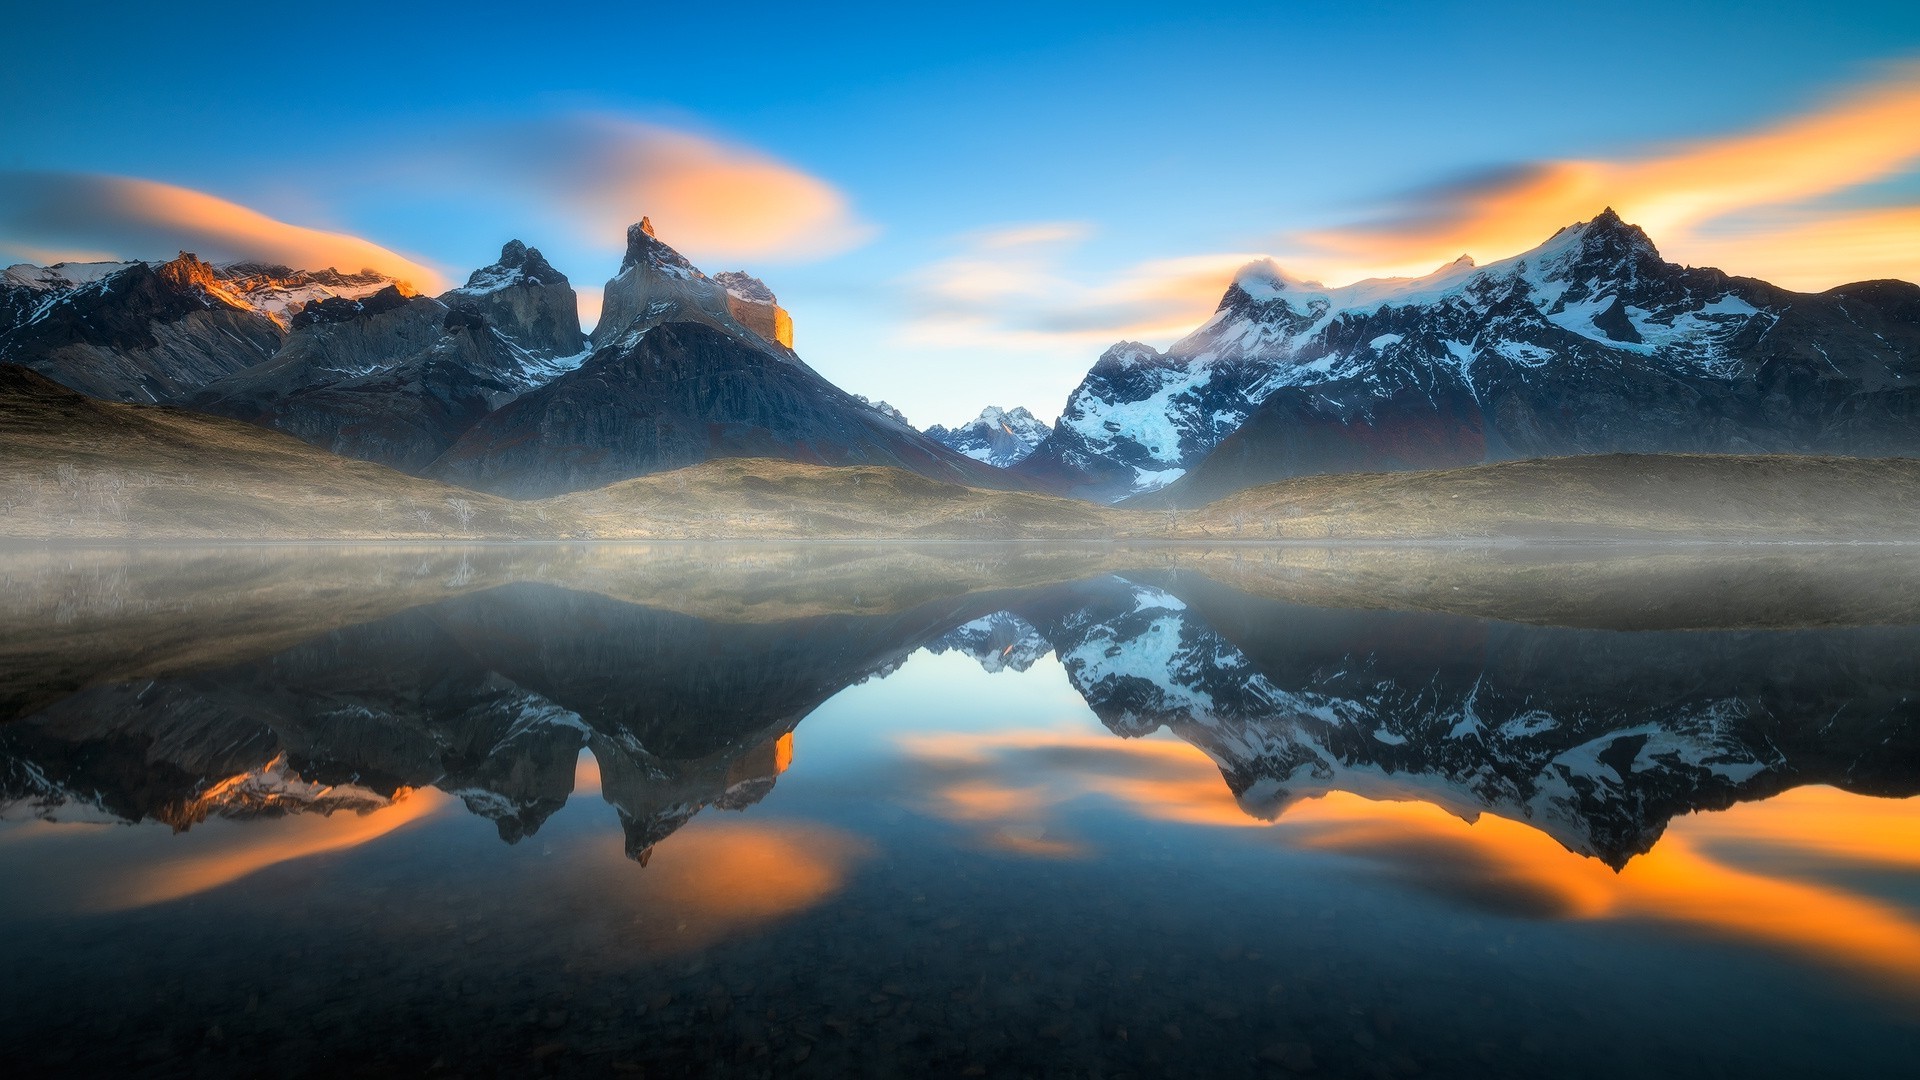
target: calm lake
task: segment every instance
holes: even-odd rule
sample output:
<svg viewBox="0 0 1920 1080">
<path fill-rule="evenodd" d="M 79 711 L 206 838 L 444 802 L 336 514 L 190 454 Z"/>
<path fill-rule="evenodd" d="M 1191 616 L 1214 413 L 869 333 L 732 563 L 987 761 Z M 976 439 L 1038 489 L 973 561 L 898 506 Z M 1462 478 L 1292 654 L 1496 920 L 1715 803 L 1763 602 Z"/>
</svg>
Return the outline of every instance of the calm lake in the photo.
<svg viewBox="0 0 1920 1080">
<path fill-rule="evenodd" d="M 452 1075 L 1625 1077 L 1910 1075 L 1920 1044 L 1920 556 L 1906 549 L 1639 551 L 1119 547 L 1114 546 L 562 546 L 0 552 L 0 1060 L 16 1075 L 334 1076 L 386 1071 Z"/>
</svg>

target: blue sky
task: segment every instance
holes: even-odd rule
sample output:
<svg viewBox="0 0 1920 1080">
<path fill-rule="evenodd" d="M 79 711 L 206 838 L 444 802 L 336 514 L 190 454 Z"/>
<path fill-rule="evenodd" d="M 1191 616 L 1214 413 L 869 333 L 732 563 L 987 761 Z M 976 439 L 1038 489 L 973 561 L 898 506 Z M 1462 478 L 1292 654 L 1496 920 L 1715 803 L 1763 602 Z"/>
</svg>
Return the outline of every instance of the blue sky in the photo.
<svg viewBox="0 0 1920 1080">
<path fill-rule="evenodd" d="M 894 401 L 917 423 L 961 421 L 989 402 L 1052 415 L 1106 343 L 1131 335 L 1161 346 L 1205 316 L 1237 261 L 1260 253 L 1326 278 L 1423 269 L 1452 243 L 1484 260 L 1514 253 L 1543 221 L 1591 216 L 1593 198 L 1641 205 L 1668 254 L 1817 288 L 1856 276 L 1920 276 L 1920 256 L 1811 252 L 1809 237 L 1851 228 L 1881 236 L 1920 201 L 1920 95 L 1920 4 L 1266 4 L 1178 12 L 1165 5 L 847 6 L 832 14 L 732 3 L 692 6 L 462 5 L 459 9 L 338 5 L 321 12 L 237 9 L 214 21 L 146 4 L 10 10 L 1 74 L 0 173 L 108 174 L 204 192 L 289 224 L 353 235 L 458 279 L 518 235 L 590 291 L 618 265 L 621 221 L 652 214 L 661 234 L 710 271 L 743 267 L 764 277 L 793 312 L 802 356 L 847 389 Z M 1850 168 L 1678 216 L 1651 212 L 1681 175 L 1721 184 L 1699 151 L 1875 96 L 1888 143 Z M 155 256 L 152 237 L 10 235 L 0 220 L 0 254 Z M 1517 168 L 1604 162 L 1577 198 L 1546 204 L 1510 179 Z M 1459 226 L 1357 247 L 1349 230 L 1408 208 Z M 1748 148 L 1742 171 L 1766 173 L 1777 159 L 1842 157 L 1805 134 Z M 684 166 L 697 186 L 743 173 L 737 207 L 713 206 L 672 187 Z M 1501 206 L 1499 229 L 1435 191 L 1458 183 Z"/>
</svg>

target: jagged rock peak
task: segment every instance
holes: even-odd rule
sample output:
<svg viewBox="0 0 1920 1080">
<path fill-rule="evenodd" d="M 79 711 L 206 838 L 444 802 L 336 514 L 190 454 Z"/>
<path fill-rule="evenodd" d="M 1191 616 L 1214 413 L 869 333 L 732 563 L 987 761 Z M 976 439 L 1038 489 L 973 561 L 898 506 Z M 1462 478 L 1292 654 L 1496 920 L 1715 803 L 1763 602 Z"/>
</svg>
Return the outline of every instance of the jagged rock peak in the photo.
<svg viewBox="0 0 1920 1080">
<path fill-rule="evenodd" d="M 469 293 L 488 292 L 511 286 L 524 284 L 534 286 L 569 283 L 567 277 L 547 262 L 539 249 L 527 246 L 515 238 L 503 245 L 499 259 L 495 264 L 475 270 L 461 291 Z"/>
<path fill-rule="evenodd" d="M 690 261 L 669 245 L 658 239 L 649 218 L 643 217 L 639 222 L 629 226 L 627 233 L 627 249 L 620 268 L 622 273 L 637 265 L 645 264 L 676 272 L 681 276 L 705 277 Z"/>
<path fill-rule="evenodd" d="M 193 253 L 181 251 L 176 258 L 157 267 L 158 274 L 169 283 L 181 288 L 194 287 L 210 291 L 220 288 L 214 267 L 200 259 Z"/>
<path fill-rule="evenodd" d="M 1625 221 L 1610 205 L 1591 219 L 1566 228 L 1555 234 L 1556 239 L 1565 236 L 1577 237 L 1582 249 L 1591 254 L 1629 254 L 1637 258 L 1659 259 L 1658 249 L 1650 237 L 1640 226 Z M 1551 247 L 1551 241 L 1542 248 Z"/>
</svg>

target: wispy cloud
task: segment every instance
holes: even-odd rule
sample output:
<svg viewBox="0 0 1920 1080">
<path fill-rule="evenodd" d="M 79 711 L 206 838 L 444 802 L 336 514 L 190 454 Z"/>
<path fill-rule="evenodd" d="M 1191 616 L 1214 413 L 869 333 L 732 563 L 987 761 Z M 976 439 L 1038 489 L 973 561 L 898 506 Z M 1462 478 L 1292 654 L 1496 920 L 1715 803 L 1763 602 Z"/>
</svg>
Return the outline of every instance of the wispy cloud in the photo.
<svg viewBox="0 0 1920 1080">
<path fill-rule="evenodd" d="M 335 267 L 348 272 L 371 268 L 430 291 L 443 286 L 442 274 L 432 268 L 360 237 L 291 224 L 207 193 L 144 179 L 64 172 L 0 172 L 0 247 L 37 260 L 120 258 L 170 258 L 178 251 L 191 251 L 210 261 L 259 260 L 312 269 Z"/>
<path fill-rule="evenodd" d="M 1327 278 L 1344 280 L 1371 274 L 1423 272 L 1465 251 L 1484 260 L 1526 250 L 1563 225 L 1590 217 L 1607 204 L 1646 229 L 1669 256 L 1805 287 L 1822 287 L 1884 271 L 1920 271 L 1920 219 L 1905 209 L 1865 213 L 1822 210 L 1818 201 L 1900 174 L 1920 162 L 1920 63 L 1907 63 L 1808 112 L 1742 133 L 1667 146 L 1617 160 L 1556 160 L 1527 163 L 1416 190 L 1351 225 L 1297 235 L 1298 263 Z M 1738 229 L 1715 225 L 1736 215 L 1742 219 Z"/>
<path fill-rule="evenodd" d="M 604 114 L 580 113 L 471 131 L 407 163 L 406 171 L 432 184 L 529 201 L 571 226 L 580 240 L 600 246 L 623 241 L 625 227 L 643 216 L 651 217 L 663 238 L 700 259 L 804 261 L 837 254 L 867 242 L 877 230 L 857 217 L 847 196 L 830 183 L 759 150 L 701 134 Z"/>
<path fill-rule="evenodd" d="M 1112 274 L 1088 280 L 1067 270 L 1068 257 L 1094 234 L 1091 226 L 1073 221 L 1016 225 L 964 237 L 961 252 L 921 268 L 907 280 L 909 320 L 902 333 L 903 344 L 992 348 L 1101 347 L 1119 338 L 1163 338 L 1187 331 L 1216 305 L 1232 271 L 1255 256 L 1242 253 L 1210 254 L 1137 263 Z"/>
<path fill-rule="evenodd" d="M 1281 265 L 1302 276 L 1338 284 L 1368 277 L 1424 274 L 1465 252 L 1485 261 L 1519 253 L 1609 205 L 1648 230 L 1668 258 L 1811 290 L 1874 277 L 1920 278 L 1920 207 L 1838 208 L 1832 197 L 1896 176 L 1920 164 L 1920 66 L 1903 65 L 1808 112 L 1741 133 L 1655 148 L 1615 160 L 1550 160 L 1513 165 L 1413 190 L 1346 226 L 1279 235 L 1274 242 Z M 1078 269 L 1076 255 L 1096 230 L 1080 222 L 1042 222 L 967 235 L 958 254 L 930 263 L 909 277 L 904 346 L 1095 350 L 1124 337 L 1163 343 L 1192 329 L 1212 310 L 1235 270 L 1260 254 L 1214 253 L 1139 262 L 1107 274 Z"/>
</svg>

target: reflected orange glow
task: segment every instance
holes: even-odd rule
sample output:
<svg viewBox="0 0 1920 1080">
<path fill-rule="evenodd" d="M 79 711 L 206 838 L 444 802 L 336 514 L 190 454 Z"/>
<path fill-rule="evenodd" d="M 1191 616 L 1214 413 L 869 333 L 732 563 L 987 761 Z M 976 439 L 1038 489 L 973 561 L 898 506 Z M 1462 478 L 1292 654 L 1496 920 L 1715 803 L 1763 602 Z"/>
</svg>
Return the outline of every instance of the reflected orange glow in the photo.
<svg viewBox="0 0 1920 1080">
<path fill-rule="evenodd" d="M 1704 847 L 1740 843 L 1799 850 L 1829 860 L 1912 868 L 1920 867 L 1920 800 L 1890 800 L 1863 798 L 1828 786 L 1797 788 L 1763 802 L 1744 804 L 1727 813 L 1695 815 L 1685 820 L 1685 835 Z"/>
<path fill-rule="evenodd" d="M 1847 794 L 1831 788 L 1802 788 L 1770 800 L 1676 818 L 1655 848 L 1617 873 L 1525 823 L 1486 813 L 1468 819 L 1424 800 L 1376 801 L 1339 790 L 1291 804 L 1272 827 L 1289 845 L 1363 859 L 1415 887 L 1512 914 L 1569 919 L 1630 919 L 1672 924 L 1777 948 L 1920 994 L 1920 914 L 1778 865 L 1782 854 L 1831 862 L 1920 868 L 1920 799 L 1887 800 Z M 1025 731 L 925 736 L 903 740 L 907 753 L 936 771 L 930 809 L 948 819 L 986 832 L 990 845 L 1019 853 L 1057 857 L 1082 853 L 1080 846 L 1021 842 L 1046 837 L 1048 813 L 1077 798 L 1111 798 L 1142 818 L 1202 826 L 1271 827 L 1240 810 L 1213 761 L 1195 747 L 1169 739 L 1118 740 L 1099 734 Z"/>
<path fill-rule="evenodd" d="M 930 811 L 947 820 L 978 827 L 982 843 L 995 849 L 1036 857 L 1064 858 L 1084 855 L 1087 849 L 1043 821 L 1054 806 L 1089 795 L 1102 795 L 1122 801 L 1146 817 L 1193 824 L 1261 827 L 1264 823 L 1243 813 L 1208 758 L 1188 744 L 1166 739 L 1119 741 L 1107 735 L 1069 731 L 1022 730 L 990 733 L 947 733 L 904 736 L 898 741 L 907 755 L 935 767 L 939 776 L 927 794 Z"/>
<path fill-rule="evenodd" d="M 1397 274 L 1422 274 L 1466 251 L 1485 262 L 1527 250 L 1564 225 L 1587 219 L 1608 204 L 1649 232 L 1669 258 L 1759 276 L 1799 288 L 1820 288 L 1888 273 L 1872 272 L 1873 265 L 1911 279 L 1920 268 L 1920 225 L 1906 208 L 1893 214 L 1865 215 L 1836 235 L 1825 221 L 1794 230 L 1794 216 L 1759 224 L 1749 238 L 1731 242 L 1698 232 L 1699 225 L 1725 215 L 1786 207 L 1886 178 L 1920 160 L 1920 65 L 1908 65 L 1817 110 L 1746 133 L 1671 147 L 1664 152 L 1628 161 L 1546 161 L 1482 184 L 1447 190 L 1412 208 L 1406 219 L 1308 234 L 1302 238 L 1326 257 L 1326 263 L 1308 267 L 1330 282 Z M 1872 238 L 1871 267 L 1855 261 L 1862 242 Z M 1894 230 L 1872 239 L 1873 228 Z"/>
<path fill-rule="evenodd" d="M 167 902 L 209 891 L 281 863 L 356 847 L 441 811 L 453 800 L 435 789 L 401 789 L 387 806 L 361 814 L 298 814 L 277 818 L 252 820 L 224 830 L 197 830 L 174 841 L 187 847 L 188 853 L 130 871 L 98 905 L 107 910 L 119 910 Z"/>
<path fill-rule="evenodd" d="M 591 752 L 583 749 L 579 755 L 576 766 L 573 790 L 574 797 L 598 794 L 602 787 L 602 777 L 600 764 Z"/>
<path fill-rule="evenodd" d="M 607 844 L 596 860 L 644 902 L 645 919 L 638 932 L 646 945 L 655 950 L 699 947 L 815 906 L 842 890 L 853 867 L 873 854 L 870 845 L 853 835 L 829 827 L 792 822 L 712 821 L 701 817 L 661 844 L 644 873 L 633 866 L 617 843 Z"/>
<path fill-rule="evenodd" d="M 54 256 L 72 258 L 112 251 L 119 258 L 171 258 L 177 250 L 192 251 L 209 261 L 254 260 L 313 270 L 336 268 L 349 273 L 369 268 L 433 293 L 446 286 L 441 273 L 360 237 L 293 225 L 201 191 L 137 178 L 67 173 L 0 173 L 0 223 L 11 237 Z"/>
</svg>

